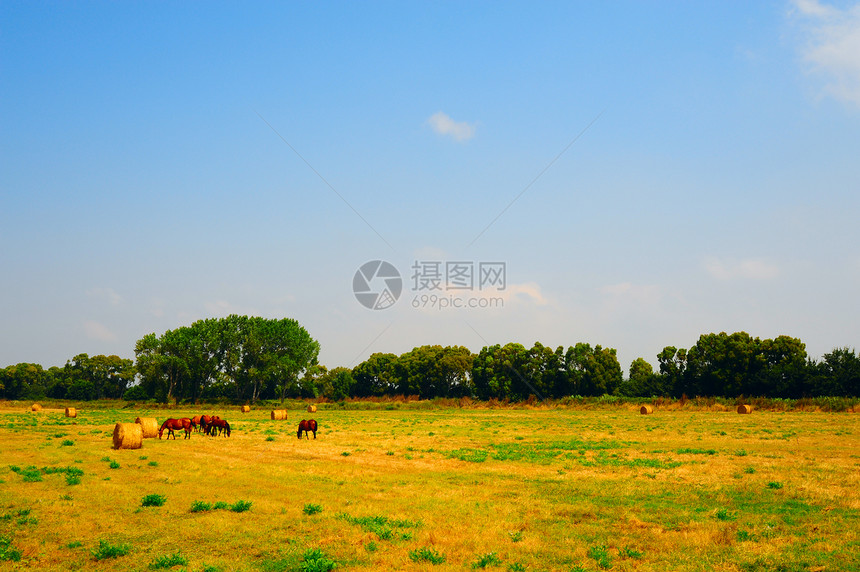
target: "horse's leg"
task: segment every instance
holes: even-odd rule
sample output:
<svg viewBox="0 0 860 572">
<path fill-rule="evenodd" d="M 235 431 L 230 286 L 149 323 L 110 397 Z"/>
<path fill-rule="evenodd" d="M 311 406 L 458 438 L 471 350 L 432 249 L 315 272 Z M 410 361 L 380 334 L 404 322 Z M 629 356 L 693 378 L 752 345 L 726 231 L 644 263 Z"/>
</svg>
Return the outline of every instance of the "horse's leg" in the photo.
<svg viewBox="0 0 860 572">
<path fill-rule="evenodd" d="M 316 430 L 313 430 L 314 439 L 316 439 Z"/>
</svg>

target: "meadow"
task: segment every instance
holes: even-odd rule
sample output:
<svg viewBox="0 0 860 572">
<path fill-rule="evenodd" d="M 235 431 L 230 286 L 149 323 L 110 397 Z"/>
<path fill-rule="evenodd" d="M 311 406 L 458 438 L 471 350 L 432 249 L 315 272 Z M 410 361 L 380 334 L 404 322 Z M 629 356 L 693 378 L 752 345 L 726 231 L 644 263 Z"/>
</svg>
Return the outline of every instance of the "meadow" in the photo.
<svg viewBox="0 0 860 572">
<path fill-rule="evenodd" d="M 81 402 L 77 418 L 66 418 L 59 408 L 30 412 L 27 403 L 0 403 L 0 570 L 186 570 L 190 571 L 459 570 L 614 570 L 837 571 L 860 570 L 860 417 L 855 413 L 753 411 L 752 415 L 689 406 L 657 407 L 653 415 L 642 415 L 631 405 L 579 409 L 556 406 L 484 407 L 429 407 L 398 403 L 361 410 L 327 403 L 310 415 L 301 402 L 288 402 L 289 420 L 271 421 L 269 407 L 243 413 L 231 406 L 89 409 Z M 136 417 L 189 417 L 202 413 L 216 414 L 232 423 L 232 436 L 144 440 L 141 450 L 113 450 L 112 435 L 115 422 L 133 422 Z M 317 439 L 296 439 L 297 421 L 313 416 L 320 424 Z"/>
</svg>

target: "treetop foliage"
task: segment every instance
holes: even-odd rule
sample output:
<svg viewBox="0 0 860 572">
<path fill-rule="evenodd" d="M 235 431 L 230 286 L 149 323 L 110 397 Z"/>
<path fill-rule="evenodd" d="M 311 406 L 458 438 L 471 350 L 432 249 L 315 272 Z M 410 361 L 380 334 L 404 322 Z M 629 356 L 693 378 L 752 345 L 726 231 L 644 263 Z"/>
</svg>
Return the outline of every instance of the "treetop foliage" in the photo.
<svg viewBox="0 0 860 572">
<path fill-rule="evenodd" d="M 225 318 L 201 320 L 182 328 L 144 336 L 135 345 L 136 361 L 110 356 L 77 355 L 62 368 L 23 363 L 0 369 L 0 397 L 8 399 L 49 398 L 83 400 L 106 398 L 173 400 L 225 399 L 243 403 L 261 399 L 377 397 L 394 395 L 511 400 L 610 395 L 633 397 L 736 397 L 740 395 L 797 399 L 804 397 L 848 397 L 860 395 L 860 358 L 853 349 L 836 348 L 818 362 L 808 357 L 804 343 L 787 335 L 771 339 L 754 338 L 745 332 L 703 334 L 690 349 L 667 346 L 657 356 L 657 370 L 641 356 L 632 362 L 625 380 L 615 349 L 583 343 L 553 349 L 536 342 L 530 349 L 518 343 L 487 346 L 475 354 L 463 346 L 420 345 L 404 354 L 375 353 L 354 368 L 338 367 L 330 369 L 318 363 L 319 345 L 295 320 L 230 315 Z"/>
</svg>

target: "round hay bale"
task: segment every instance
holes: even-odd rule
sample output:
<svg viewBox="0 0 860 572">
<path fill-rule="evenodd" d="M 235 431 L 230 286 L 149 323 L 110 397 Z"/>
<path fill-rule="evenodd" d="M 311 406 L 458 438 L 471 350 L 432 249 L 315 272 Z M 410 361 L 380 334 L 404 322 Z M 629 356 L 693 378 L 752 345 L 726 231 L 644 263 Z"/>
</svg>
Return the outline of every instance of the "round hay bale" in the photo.
<svg viewBox="0 0 860 572">
<path fill-rule="evenodd" d="M 33 412 L 37 412 L 42 410 L 42 406 L 38 403 L 34 403 L 33 405 L 32 403 L 31 409 Z"/>
<path fill-rule="evenodd" d="M 315 413 L 317 410 L 317 406 L 312 404 L 307 406 L 307 412 L 311 413 Z"/>
<path fill-rule="evenodd" d="M 640 409 L 640 414 L 645 415 L 654 413 L 653 412 L 653 407 L 650 405 L 642 405 Z"/>
<path fill-rule="evenodd" d="M 159 425 L 156 418 L 145 418 L 137 417 L 134 422 L 142 427 L 142 438 L 155 438 L 158 434 Z"/>
<path fill-rule="evenodd" d="M 77 412 L 76 408 L 67 407 L 66 409 L 65 407 L 65 416 L 70 418 L 74 418 L 77 416 Z"/>
<path fill-rule="evenodd" d="M 271 413 L 271 419 L 274 420 L 286 420 L 287 418 L 287 410 L 272 410 Z"/>
<path fill-rule="evenodd" d="M 244 405 L 241 407 L 241 411 L 242 413 L 246 413 L 250 411 L 250 406 L 246 405 Z"/>
<path fill-rule="evenodd" d="M 113 449 L 141 449 L 143 441 L 143 429 L 141 424 L 135 423 L 116 423 L 113 435 Z"/>
<path fill-rule="evenodd" d="M 750 414 L 753 408 L 749 405 L 743 404 L 738 406 L 737 411 L 740 414 Z"/>
</svg>

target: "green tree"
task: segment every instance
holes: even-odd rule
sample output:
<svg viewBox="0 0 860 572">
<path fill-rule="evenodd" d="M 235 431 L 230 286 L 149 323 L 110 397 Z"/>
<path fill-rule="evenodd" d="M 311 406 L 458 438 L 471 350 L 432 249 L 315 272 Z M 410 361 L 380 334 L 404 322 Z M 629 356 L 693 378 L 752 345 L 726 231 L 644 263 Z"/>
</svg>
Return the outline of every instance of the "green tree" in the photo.
<svg viewBox="0 0 860 572">
<path fill-rule="evenodd" d="M 361 397 L 380 396 L 394 393 L 395 384 L 393 380 L 394 372 L 394 365 L 399 357 L 394 354 L 388 353 L 374 353 L 366 360 L 354 368 L 352 372 L 355 383 L 354 391 L 355 395 Z"/>
</svg>

